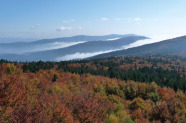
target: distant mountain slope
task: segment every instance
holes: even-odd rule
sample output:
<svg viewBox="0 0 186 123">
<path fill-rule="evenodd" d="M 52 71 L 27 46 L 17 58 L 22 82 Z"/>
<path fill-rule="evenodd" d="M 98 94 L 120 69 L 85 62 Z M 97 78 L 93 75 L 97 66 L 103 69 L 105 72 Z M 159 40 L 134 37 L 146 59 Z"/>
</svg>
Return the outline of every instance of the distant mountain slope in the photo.
<svg viewBox="0 0 186 123">
<path fill-rule="evenodd" d="M 105 40 L 117 38 L 122 38 L 132 36 L 137 36 L 133 34 L 122 35 L 112 34 L 111 35 L 99 36 L 91 36 L 81 35 L 70 37 L 59 38 L 51 39 L 44 39 L 36 41 L 30 42 L 23 42 L 5 43 L 0 43 L 0 54 L 7 53 L 16 53 L 16 54 L 28 52 L 32 52 L 48 50 L 62 48 L 78 44 L 79 43 L 87 42 L 88 41 L 92 41 Z"/>
<path fill-rule="evenodd" d="M 134 56 L 139 56 L 156 55 L 175 55 L 186 56 L 186 36 L 181 36 L 183 37 L 180 37 L 163 41 L 156 43 L 149 44 L 138 47 L 132 48 L 129 49 L 116 51 L 99 55 L 98 55 L 91 58 L 102 58 L 106 57 L 121 56 L 127 56 L 125 55 Z"/>
<path fill-rule="evenodd" d="M 29 42 L 38 40 L 39 39 L 29 38 L 4 38 L 0 37 L 0 44 L 4 43 L 8 43 L 19 42 Z"/>
<path fill-rule="evenodd" d="M 146 37 L 142 36 L 129 36 L 131 37 L 127 37 L 120 39 L 109 41 L 94 41 L 82 43 L 75 45 L 69 47 L 52 50 L 51 50 L 36 52 L 29 53 L 16 55 L 17 54 L 10 54 L 0 55 L 0 58 L 11 60 L 24 61 L 39 61 L 37 60 L 49 61 L 64 60 L 63 57 L 77 53 L 90 53 L 114 50 L 118 49 L 122 49 L 124 45 L 129 45 L 129 44 L 139 40 L 146 39 L 147 39 Z M 78 59 L 78 56 L 77 57 Z"/>
</svg>

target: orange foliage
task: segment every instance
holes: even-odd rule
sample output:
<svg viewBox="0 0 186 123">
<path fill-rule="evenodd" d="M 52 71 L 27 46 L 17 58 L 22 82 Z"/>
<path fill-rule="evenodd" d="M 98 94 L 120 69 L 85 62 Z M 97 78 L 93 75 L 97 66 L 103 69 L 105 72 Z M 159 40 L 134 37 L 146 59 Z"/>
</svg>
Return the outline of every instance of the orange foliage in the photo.
<svg viewBox="0 0 186 123">
<path fill-rule="evenodd" d="M 186 96 L 184 92 L 180 91 L 174 92 L 174 90 L 169 88 L 159 88 L 155 82 L 148 84 L 131 81 L 127 81 L 127 82 L 116 79 L 112 79 L 100 76 L 95 76 L 88 74 L 85 75 L 73 74 L 59 70 L 40 70 L 36 73 L 23 73 L 19 65 L 17 66 L 10 64 L 4 64 L 0 66 L 0 122 L 61 122 L 65 123 L 80 122 L 82 123 L 87 122 L 126 122 L 169 122 L 170 120 L 174 122 L 185 122 L 186 107 Z M 54 83 L 52 80 L 55 73 L 57 75 L 57 79 Z M 158 100 L 153 101 L 154 98 Z"/>
</svg>

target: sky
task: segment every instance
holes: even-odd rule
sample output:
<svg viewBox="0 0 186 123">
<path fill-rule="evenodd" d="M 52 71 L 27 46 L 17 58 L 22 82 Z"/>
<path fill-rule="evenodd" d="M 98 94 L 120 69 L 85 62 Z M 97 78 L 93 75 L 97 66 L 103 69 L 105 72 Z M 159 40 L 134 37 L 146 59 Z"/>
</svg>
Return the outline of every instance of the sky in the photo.
<svg viewBox="0 0 186 123">
<path fill-rule="evenodd" d="M 29 38 L 40 39 L 64 37 L 68 36 L 81 35 L 96 35 L 119 34 L 134 34 L 141 35 L 158 38 L 163 37 L 174 37 L 184 35 L 186 35 L 186 0 L 0 0 L 0 37 L 6 38 Z"/>
</svg>

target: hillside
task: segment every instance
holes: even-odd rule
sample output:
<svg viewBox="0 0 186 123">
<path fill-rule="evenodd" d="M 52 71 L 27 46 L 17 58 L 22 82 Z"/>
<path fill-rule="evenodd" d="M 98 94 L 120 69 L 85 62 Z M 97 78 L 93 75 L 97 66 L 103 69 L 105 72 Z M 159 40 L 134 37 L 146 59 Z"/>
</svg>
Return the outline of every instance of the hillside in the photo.
<svg viewBox="0 0 186 123">
<path fill-rule="evenodd" d="M 14 53 L 18 54 L 22 53 L 31 52 L 41 51 L 55 49 L 66 47 L 80 43 L 92 41 L 106 40 L 111 39 L 122 38 L 132 36 L 136 36 L 138 35 L 130 34 L 124 35 L 110 34 L 112 35 L 98 36 L 91 36 L 81 35 L 69 37 L 58 38 L 50 39 L 45 39 L 29 42 L 22 42 L 4 43 L 0 43 L 0 54 L 5 53 Z"/>
<path fill-rule="evenodd" d="M 95 76 L 88 74 L 74 74 L 67 72 L 65 72 L 61 69 L 55 70 L 55 68 L 48 70 L 41 69 L 34 73 L 28 72 L 23 72 L 22 67 L 23 64 L 3 63 L 0 67 L 0 122 L 39 122 L 43 123 L 48 122 L 77 123 L 93 122 L 106 123 L 143 123 L 160 122 L 162 123 L 167 122 L 178 123 L 176 122 L 184 123 L 186 118 L 185 116 L 186 112 L 186 96 L 184 92 L 180 90 L 176 92 L 170 88 L 157 86 L 156 82 L 146 83 L 135 82 L 131 80 L 123 81 L 117 79 L 100 76 Z M 54 63 L 46 63 L 38 62 L 37 67 L 52 65 Z"/>
<path fill-rule="evenodd" d="M 108 53 L 103 54 L 96 56 L 92 57 L 95 58 L 102 58 L 106 57 L 121 56 L 140 56 L 157 55 L 173 55 L 186 56 L 186 47 L 185 49 L 186 43 L 186 36 L 181 36 L 183 37 L 180 37 L 163 41 L 157 43 L 149 44 L 137 47 L 124 50 L 121 50 Z"/>
<path fill-rule="evenodd" d="M 176 91 L 179 89 L 186 91 L 186 59 L 184 58 L 179 57 L 175 56 L 167 57 L 157 56 L 159 57 L 129 57 L 119 58 L 121 57 L 115 58 L 102 59 L 90 60 L 71 61 L 49 62 L 45 62 L 39 61 L 37 62 L 23 63 L 23 71 L 26 72 L 28 71 L 36 73 L 37 72 L 41 69 L 47 70 L 52 69 L 60 70 L 60 69 L 66 72 L 68 72 L 80 74 L 86 74 L 88 73 L 94 75 L 99 75 L 112 78 L 115 78 L 127 81 L 128 80 L 132 80 L 147 83 L 155 81 L 159 86 L 171 87 L 172 88 Z"/>
<path fill-rule="evenodd" d="M 124 46 L 139 40 L 146 39 L 146 37 L 142 36 L 131 36 L 127 37 L 115 40 L 107 41 L 93 41 L 81 43 L 71 46 L 65 48 L 61 48 L 57 49 L 43 51 L 37 52 L 32 52 L 21 54 L 4 54 L 0 55 L 0 58 L 9 60 L 13 61 L 17 60 L 18 61 L 40 61 L 38 60 L 47 61 L 53 61 L 66 60 L 63 58 L 68 56 L 66 55 L 72 55 L 76 53 L 81 53 L 85 54 L 87 53 L 104 52 L 112 50 L 120 49 L 124 48 L 122 47 Z"/>
</svg>

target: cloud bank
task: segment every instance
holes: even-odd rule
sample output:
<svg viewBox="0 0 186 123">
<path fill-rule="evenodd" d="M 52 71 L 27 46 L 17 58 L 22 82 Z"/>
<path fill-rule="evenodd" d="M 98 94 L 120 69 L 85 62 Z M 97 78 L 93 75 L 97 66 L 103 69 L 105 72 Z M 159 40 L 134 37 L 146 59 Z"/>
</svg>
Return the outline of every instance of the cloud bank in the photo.
<svg viewBox="0 0 186 123">
<path fill-rule="evenodd" d="M 64 61 L 76 59 L 82 59 L 90 57 L 101 54 L 111 52 L 116 50 L 109 50 L 107 51 L 103 51 L 88 53 L 90 52 L 85 53 L 81 53 L 77 52 L 78 53 L 71 54 L 56 58 L 56 61 Z"/>
<path fill-rule="evenodd" d="M 164 35 L 150 36 L 149 37 L 150 39 L 139 40 L 135 42 L 128 45 L 122 47 L 125 49 L 136 47 L 144 45 L 158 42 L 163 41 L 169 39 L 175 38 L 178 37 L 183 36 L 183 34 L 172 34 L 168 35 L 166 34 L 162 34 Z"/>
<path fill-rule="evenodd" d="M 31 52 L 41 51 L 50 50 L 56 49 L 69 47 L 75 45 L 82 43 L 85 43 L 87 41 L 83 41 L 71 42 L 57 42 L 56 40 L 56 42 L 43 45 L 41 45 L 38 47 L 31 49 L 30 53 Z"/>
<path fill-rule="evenodd" d="M 105 40 L 103 41 L 111 41 L 120 39 L 122 38 L 114 38 Z"/>
<path fill-rule="evenodd" d="M 63 61 L 77 59 L 82 59 L 90 57 L 101 54 L 106 53 L 107 53 L 118 50 L 127 49 L 140 46 L 144 45 L 158 42 L 173 38 L 183 36 L 181 35 L 160 35 L 156 36 L 150 36 L 150 39 L 139 40 L 135 42 L 128 45 L 123 46 L 122 49 L 109 50 L 105 51 L 92 52 L 91 54 L 91 52 L 83 53 L 77 52 L 73 54 L 70 54 L 56 58 L 57 61 L 61 61 L 61 60 Z M 115 39 L 109 39 L 106 41 L 116 40 L 117 38 Z"/>
<path fill-rule="evenodd" d="M 50 46 L 45 49 L 44 50 L 48 49 L 47 50 L 55 49 L 64 48 L 78 44 L 88 42 L 86 41 L 78 41 L 76 42 L 67 42 L 69 43 L 65 42 L 55 42 L 51 44 L 48 45 Z"/>
</svg>

